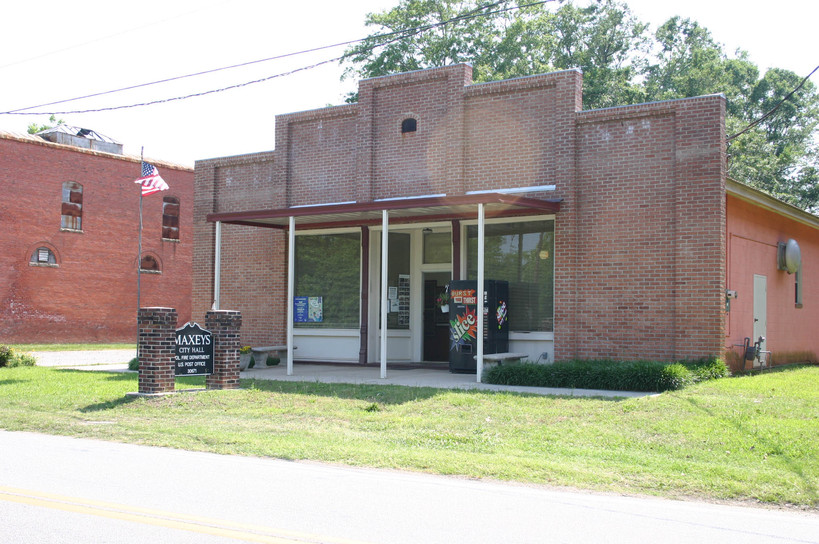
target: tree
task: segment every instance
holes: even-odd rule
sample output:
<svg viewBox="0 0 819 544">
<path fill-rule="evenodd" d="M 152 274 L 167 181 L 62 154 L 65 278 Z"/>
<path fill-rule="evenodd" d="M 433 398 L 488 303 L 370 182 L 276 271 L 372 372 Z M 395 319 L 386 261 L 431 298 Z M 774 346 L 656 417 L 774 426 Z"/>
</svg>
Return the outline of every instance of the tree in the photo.
<svg viewBox="0 0 819 544">
<path fill-rule="evenodd" d="M 32 123 L 28 125 L 27 130 L 28 134 L 35 134 L 39 132 L 53 128 L 59 125 L 65 124 L 65 121 L 61 119 L 57 119 L 55 115 L 52 114 L 49 119 L 49 124 L 38 125 L 37 123 Z"/>
<path fill-rule="evenodd" d="M 342 62 L 347 65 L 344 75 L 365 78 L 462 62 L 472 63 L 475 82 L 492 81 L 578 67 L 584 71 L 584 108 L 589 109 L 719 93 L 725 94 L 727 102 L 726 132 L 733 136 L 775 108 L 775 113 L 729 141 L 728 175 L 807 210 L 819 210 L 819 169 L 815 145 L 817 124 L 819 120 L 819 95 L 810 81 L 788 96 L 802 82 L 798 74 L 775 68 L 762 75 L 741 49 L 730 57 L 706 28 L 689 19 L 673 17 L 660 26 L 652 36 L 646 32 L 647 25 L 637 20 L 626 5 L 613 0 L 596 0 L 583 7 L 561 1 L 559 7 L 540 3 L 519 8 L 517 2 L 478 0 L 403 0 L 393 9 L 367 16 L 366 24 L 381 29 L 347 51 Z"/>
</svg>

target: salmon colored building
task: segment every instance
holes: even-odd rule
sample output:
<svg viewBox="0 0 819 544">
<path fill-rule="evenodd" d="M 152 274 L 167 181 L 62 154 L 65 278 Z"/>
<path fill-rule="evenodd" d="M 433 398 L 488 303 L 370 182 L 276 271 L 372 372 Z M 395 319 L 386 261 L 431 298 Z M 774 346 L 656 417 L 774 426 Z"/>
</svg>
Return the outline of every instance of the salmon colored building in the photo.
<svg viewBox="0 0 819 544">
<path fill-rule="evenodd" d="M 470 65 L 459 65 L 361 80 L 358 103 L 282 115 L 276 117 L 275 151 L 196 161 L 192 317 L 199 320 L 211 307 L 242 311 L 244 345 L 289 345 L 291 360 L 382 364 L 445 361 L 451 348 L 449 324 L 437 309 L 437 297 L 452 280 L 493 279 L 508 283 L 508 349 L 534 361 L 596 358 L 678 360 L 725 355 L 741 367 L 744 338 L 767 337 L 761 351 L 772 351 L 774 361 L 815 359 L 819 349 L 819 287 L 819 219 L 726 178 L 725 98 L 720 95 L 582 111 L 582 72 L 573 70 L 481 84 L 472 83 Z M 780 242 L 786 250 L 791 274 L 777 263 Z"/>
<path fill-rule="evenodd" d="M 819 294 L 816 283 L 819 266 L 819 218 L 738 183 L 729 180 L 727 199 L 727 288 L 735 299 L 730 299 L 726 325 L 726 349 L 733 366 L 742 366 L 739 355 L 746 338 L 752 342 L 764 336 L 763 350 L 770 352 L 771 364 L 778 364 L 810 360 L 815 362 L 819 353 Z M 787 262 L 794 252 L 798 253 L 797 262 Z M 747 360 L 744 364 L 749 366 L 753 363 Z"/>
<path fill-rule="evenodd" d="M 141 158 L 122 154 L 122 145 L 91 130 L 63 125 L 40 135 L 0 133 L 0 186 L 2 190 L 0 249 L 0 343 L 42 343 L 135 342 L 137 334 L 137 268 L 139 249 L 140 187 L 133 182 L 141 175 Z M 140 283 L 140 306 L 175 306 L 181 319 L 189 320 L 191 292 L 193 169 L 168 162 L 146 159 L 155 165 L 171 189 L 143 198 L 143 235 Z"/>
</svg>

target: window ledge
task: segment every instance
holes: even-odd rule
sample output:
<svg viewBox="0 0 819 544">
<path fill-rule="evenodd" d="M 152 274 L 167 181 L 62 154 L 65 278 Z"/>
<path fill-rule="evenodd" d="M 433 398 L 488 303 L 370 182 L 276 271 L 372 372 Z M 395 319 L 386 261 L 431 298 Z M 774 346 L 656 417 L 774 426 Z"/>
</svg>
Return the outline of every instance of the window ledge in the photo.
<svg viewBox="0 0 819 544">
<path fill-rule="evenodd" d="M 60 227 L 60 231 L 63 232 L 70 232 L 74 233 L 83 234 L 83 230 L 79 229 L 61 228 Z"/>
<path fill-rule="evenodd" d="M 167 238 L 163 237 L 162 240 L 164 242 L 179 243 L 180 241 L 179 239 L 175 239 Z"/>
<path fill-rule="evenodd" d="M 55 268 L 59 268 L 59 264 L 44 263 L 34 262 L 29 262 L 29 266 L 38 267 Z"/>
<path fill-rule="evenodd" d="M 160 274 L 163 272 L 155 270 L 149 270 L 141 269 L 139 270 L 141 274 Z"/>
</svg>

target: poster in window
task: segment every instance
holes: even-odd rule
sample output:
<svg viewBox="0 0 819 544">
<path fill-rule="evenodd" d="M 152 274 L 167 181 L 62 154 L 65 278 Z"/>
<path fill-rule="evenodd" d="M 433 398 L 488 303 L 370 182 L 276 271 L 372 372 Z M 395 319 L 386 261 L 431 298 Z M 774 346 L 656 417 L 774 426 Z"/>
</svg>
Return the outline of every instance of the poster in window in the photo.
<svg viewBox="0 0 819 544">
<path fill-rule="evenodd" d="M 294 299 L 294 323 L 314 323 L 323 321 L 323 297 L 319 296 L 296 296 Z"/>
</svg>

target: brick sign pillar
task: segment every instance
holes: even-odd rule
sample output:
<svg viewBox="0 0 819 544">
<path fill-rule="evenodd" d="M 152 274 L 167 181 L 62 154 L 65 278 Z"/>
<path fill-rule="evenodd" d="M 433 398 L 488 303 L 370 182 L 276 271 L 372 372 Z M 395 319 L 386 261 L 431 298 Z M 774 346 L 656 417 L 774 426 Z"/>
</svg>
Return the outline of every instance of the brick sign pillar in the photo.
<svg viewBox="0 0 819 544">
<path fill-rule="evenodd" d="M 213 354 L 214 364 L 213 373 L 207 377 L 206 384 L 208 389 L 239 389 L 239 358 L 241 319 L 241 313 L 237 311 L 220 310 L 218 311 L 208 311 L 206 315 L 206 328 L 213 334 Z"/>
<path fill-rule="evenodd" d="M 177 322 L 177 311 L 172 308 L 151 307 L 138 309 L 138 346 L 139 368 L 139 394 L 159 394 L 173 392 L 175 387 L 174 361 L 175 357 L 176 339 L 175 330 Z"/>
</svg>

